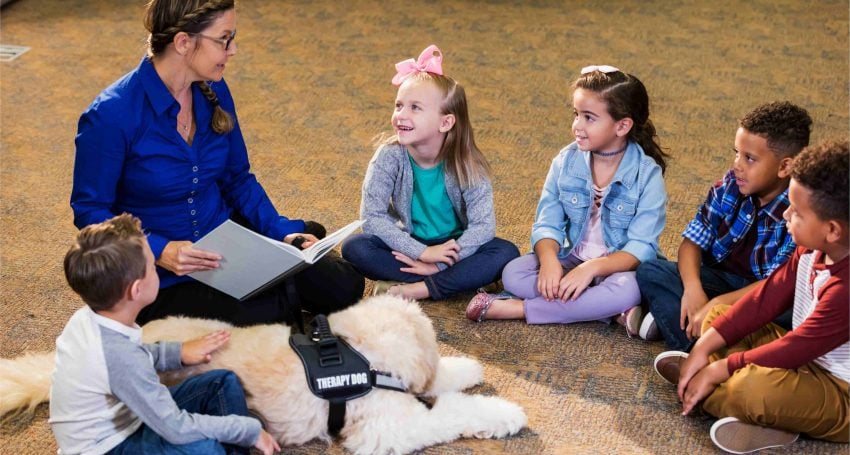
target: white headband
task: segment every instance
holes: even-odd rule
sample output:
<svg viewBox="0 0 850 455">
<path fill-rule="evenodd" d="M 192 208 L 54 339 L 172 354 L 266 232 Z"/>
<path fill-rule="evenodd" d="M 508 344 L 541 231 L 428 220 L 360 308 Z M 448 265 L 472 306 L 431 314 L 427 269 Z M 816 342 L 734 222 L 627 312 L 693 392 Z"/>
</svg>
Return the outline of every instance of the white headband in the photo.
<svg viewBox="0 0 850 455">
<path fill-rule="evenodd" d="M 621 71 L 617 68 L 609 65 L 590 65 L 592 66 L 587 66 L 581 69 L 581 76 L 595 71 L 599 71 L 603 73 L 608 73 L 617 72 Z"/>
</svg>

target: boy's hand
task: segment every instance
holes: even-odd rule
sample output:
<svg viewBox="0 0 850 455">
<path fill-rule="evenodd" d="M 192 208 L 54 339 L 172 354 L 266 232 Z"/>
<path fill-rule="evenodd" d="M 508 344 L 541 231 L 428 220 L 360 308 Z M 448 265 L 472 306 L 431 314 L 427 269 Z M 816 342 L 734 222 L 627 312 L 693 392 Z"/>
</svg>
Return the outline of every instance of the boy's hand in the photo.
<svg viewBox="0 0 850 455">
<path fill-rule="evenodd" d="M 596 276 L 596 271 L 591 262 L 585 262 L 570 270 L 560 281 L 560 292 L 559 299 L 565 302 L 567 299 L 574 300 L 579 297 L 582 292 L 587 288 Z"/>
<path fill-rule="evenodd" d="M 435 263 L 428 263 L 418 260 L 414 260 L 400 252 L 392 251 L 392 253 L 396 260 L 409 266 L 398 269 L 402 272 L 410 273 L 422 276 L 429 276 L 438 273 L 439 269 Z"/>
<path fill-rule="evenodd" d="M 704 399 L 710 395 L 719 385 L 729 379 L 730 376 L 728 372 L 727 361 L 725 358 L 712 363 L 704 368 L 695 376 L 689 382 L 685 390 L 683 402 L 683 411 L 682 415 L 687 415 Z"/>
<path fill-rule="evenodd" d="M 418 259 L 423 262 L 432 263 L 442 262 L 450 266 L 454 265 L 459 259 L 459 253 L 461 248 L 453 238 L 444 243 L 427 247 Z"/>
<path fill-rule="evenodd" d="M 695 289 L 686 287 L 681 300 L 680 319 L 680 327 L 683 331 L 687 329 L 686 321 L 693 321 L 697 313 L 709 300 L 702 287 Z M 686 333 L 689 339 L 693 339 L 690 334 Z M 697 334 L 699 334 L 699 325 L 697 328 Z"/>
<path fill-rule="evenodd" d="M 698 351 L 692 350 L 688 357 L 681 366 L 680 371 L 677 391 L 680 401 L 684 401 L 684 395 L 690 381 L 695 376 L 710 363 L 707 355 L 702 354 Z"/>
<path fill-rule="evenodd" d="M 546 260 L 540 257 L 540 267 L 537 284 L 538 290 L 545 299 L 545 300 L 550 301 L 558 297 L 560 293 L 560 282 L 563 276 L 563 268 L 557 258 L 550 260 Z"/>
<path fill-rule="evenodd" d="M 184 365 L 195 365 L 211 361 L 211 354 L 228 342 L 230 337 L 230 332 L 225 330 L 220 330 L 206 335 L 202 337 L 187 341 L 183 343 L 181 353 L 181 360 Z"/>
<path fill-rule="evenodd" d="M 712 299 L 696 312 L 693 317 L 688 319 L 688 325 L 685 331 L 689 339 L 694 339 L 700 337 L 703 323 L 708 313 L 715 305 L 715 300 Z"/>
<path fill-rule="evenodd" d="M 262 429 L 260 435 L 253 446 L 265 455 L 272 455 L 280 451 L 280 447 L 278 443 L 269 433 Z"/>
</svg>

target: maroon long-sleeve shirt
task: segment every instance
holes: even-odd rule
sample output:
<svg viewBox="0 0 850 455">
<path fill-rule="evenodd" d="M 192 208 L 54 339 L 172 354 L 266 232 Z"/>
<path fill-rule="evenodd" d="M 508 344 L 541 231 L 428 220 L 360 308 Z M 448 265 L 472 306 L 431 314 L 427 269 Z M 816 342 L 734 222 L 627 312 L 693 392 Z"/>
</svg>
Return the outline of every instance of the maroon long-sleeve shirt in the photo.
<svg viewBox="0 0 850 455">
<path fill-rule="evenodd" d="M 790 259 L 776 270 L 762 283 L 735 303 L 730 310 L 713 320 L 712 325 L 730 346 L 771 321 L 790 307 L 794 307 L 793 329 L 779 339 L 747 351 L 730 354 L 727 359 L 729 374 L 751 363 L 766 367 L 794 369 L 813 361 L 845 381 L 850 380 L 850 289 L 848 273 L 848 257 L 830 265 L 823 264 L 825 256 L 822 252 L 798 247 Z"/>
</svg>

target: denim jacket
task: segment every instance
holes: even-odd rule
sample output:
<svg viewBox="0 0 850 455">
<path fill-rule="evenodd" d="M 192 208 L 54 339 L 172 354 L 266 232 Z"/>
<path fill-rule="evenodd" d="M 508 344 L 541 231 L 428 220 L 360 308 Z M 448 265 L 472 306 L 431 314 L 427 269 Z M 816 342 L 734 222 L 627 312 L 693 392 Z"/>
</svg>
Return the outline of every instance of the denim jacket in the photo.
<svg viewBox="0 0 850 455">
<path fill-rule="evenodd" d="M 658 240 L 666 221 L 666 193 L 661 168 L 637 143 L 630 141 L 620 164 L 610 184 L 601 206 L 601 222 L 603 229 L 603 238 L 610 254 L 620 250 L 630 253 L 642 262 L 662 256 L 659 249 Z M 581 240 L 590 217 L 593 199 L 592 178 L 587 155 L 574 142 L 565 148 L 554 158 L 544 185 L 531 235 L 532 246 L 542 239 L 553 239 L 562 247 L 558 257 L 565 258 Z"/>
</svg>

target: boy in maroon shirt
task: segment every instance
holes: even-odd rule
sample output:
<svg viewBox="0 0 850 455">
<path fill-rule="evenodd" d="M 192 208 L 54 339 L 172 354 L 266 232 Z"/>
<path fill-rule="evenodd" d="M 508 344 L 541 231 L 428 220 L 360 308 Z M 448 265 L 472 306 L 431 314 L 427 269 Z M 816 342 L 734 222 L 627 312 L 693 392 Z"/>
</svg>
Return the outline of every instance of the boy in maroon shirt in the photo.
<svg viewBox="0 0 850 455">
<path fill-rule="evenodd" d="M 775 270 L 765 281 L 731 306 L 721 305 L 713 308 L 703 323 L 702 334 L 690 354 L 671 350 L 660 354 L 655 361 L 656 371 L 667 380 L 677 385 L 685 416 L 700 406 L 708 413 L 721 418 L 711 427 L 711 438 L 718 447 L 731 453 L 743 453 L 792 443 L 801 432 L 815 438 L 846 443 L 850 437 L 850 396 L 847 391 L 850 378 L 850 278 L 848 274 L 848 255 L 850 251 L 850 216 L 848 212 L 848 166 L 850 147 L 846 141 L 828 142 L 806 149 L 794 162 L 789 190 L 790 207 L 784 213 L 788 228 L 798 247 L 789 261 Z M 793 329 L 787 332 L 769 321 L 793 306 Z"/>
</svg>

